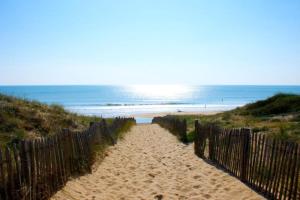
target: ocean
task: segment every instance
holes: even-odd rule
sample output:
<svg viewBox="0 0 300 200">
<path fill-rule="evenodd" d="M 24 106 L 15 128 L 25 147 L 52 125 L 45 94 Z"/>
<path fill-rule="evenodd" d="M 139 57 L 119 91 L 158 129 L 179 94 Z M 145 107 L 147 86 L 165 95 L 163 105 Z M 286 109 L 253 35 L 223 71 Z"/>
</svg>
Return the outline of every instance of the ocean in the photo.
<svg viewBox="0 0 300 200">
<path fill-rule="evenodd" d="M 86 115 L 93 115 L 105 117 L 127 116 L 166 112 L 223 111 L 232 109 L 255 101 L 264 99 L 280 92 L 300 94 L 300 86 L 199 86 L 177 85 L 142 85 L 120 86 L 105 86 L 100 85 L 98 86 L 0 86 L 0 93 L 11 95 L 32 100 L 37 100 L 49 104 L 60 104 L 70 111 Z M 141 121 L 148 120 L 141 117 Z"/>
</svg>

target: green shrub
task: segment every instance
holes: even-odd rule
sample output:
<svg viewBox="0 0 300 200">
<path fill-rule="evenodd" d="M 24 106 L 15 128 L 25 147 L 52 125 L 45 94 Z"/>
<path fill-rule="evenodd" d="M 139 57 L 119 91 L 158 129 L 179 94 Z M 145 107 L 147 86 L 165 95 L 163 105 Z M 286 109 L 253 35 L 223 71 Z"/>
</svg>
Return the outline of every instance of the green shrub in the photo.
<svg viewBox="0 0 300 200">
<path fill-rule="evenodd" d="M 300 95 L 292 94 L 278 94 L 265 100 L 259 101 L 258 102 L 246 105 L 242 111 L 242 112 L 251 114 L 255 116 L 271 115 L 284 114 L 288 113 L 299 112 L 300 110 Z"/>
</svg>

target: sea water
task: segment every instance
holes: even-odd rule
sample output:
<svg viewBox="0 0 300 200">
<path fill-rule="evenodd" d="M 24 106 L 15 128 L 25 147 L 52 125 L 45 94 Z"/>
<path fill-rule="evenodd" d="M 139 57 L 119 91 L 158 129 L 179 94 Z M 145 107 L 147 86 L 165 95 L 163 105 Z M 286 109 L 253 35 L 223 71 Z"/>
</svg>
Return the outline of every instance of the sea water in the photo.
<svg viewBox="0 0 300 200">
<path fill-rule="evenodd" d="M 300 94 L 300 86 L 199 86 L 177 85 L 141 85 L 119 86 L 100 86 L 0 86 L 0 93 L 11 95 L 32 100 L 37 100 L 49 104 L 60 104 L 70 111 L 86 115 L 93 115 L 105 117 L 126 116 L 143 115 L 143 114 L 167 112 L 193 112 L 222 111 L 229 110 L 255 101 L 264 99 L 280 92 Z M 150 120 L 146 118 L 140 118 L 140 121 L 149 122 Z"/>
</svg>

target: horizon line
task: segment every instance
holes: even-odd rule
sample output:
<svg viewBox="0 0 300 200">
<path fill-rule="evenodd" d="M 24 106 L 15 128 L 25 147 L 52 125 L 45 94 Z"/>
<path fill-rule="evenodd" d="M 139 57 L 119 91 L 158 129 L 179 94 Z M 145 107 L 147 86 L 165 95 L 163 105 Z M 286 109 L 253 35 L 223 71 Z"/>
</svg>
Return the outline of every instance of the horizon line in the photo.
<svg viewBox="0 0 300 200">
<path fill-rule="evenodd" d="M 143 85 L 147 86 L 152 85 L 176 85 L 195 86 L 300 86 L 300 84 L 0 84 L 0 87 L 30 87 L 49 86 L 58 86 L 56 87 L 63 86 L 136 86 Z"/>
</svg>

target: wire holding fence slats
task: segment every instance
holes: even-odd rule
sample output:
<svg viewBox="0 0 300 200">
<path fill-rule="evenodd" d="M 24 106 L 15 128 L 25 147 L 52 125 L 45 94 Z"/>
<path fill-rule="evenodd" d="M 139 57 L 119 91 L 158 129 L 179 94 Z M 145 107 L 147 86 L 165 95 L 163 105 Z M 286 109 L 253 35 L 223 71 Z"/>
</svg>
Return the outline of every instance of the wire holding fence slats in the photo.
<svg viewBox="0 0 300 200">
<path fill-rule="evenodd" d="M 223 129 L 213 124 L 202 125 L 197 121 L 195 121 L 195 154 L 204 159 L 208 159 L 212 161 L 217 165 L 220 166 L 228 171 L 245 183 L 268 198 L 273 199 L 300 199 L 300 178 L 300 152 L 299 143 L 284 141 L 277 139 L 269 138 L 262 134 L 254 133 L 249 128 L 235 129 Z M 208 155 L 203 154 L 207 149 Z"/>
<path fill-rule="evenodd" d="M 97 143 L 107 143 L 112 144 L 112 137 L 114 141 L 117 139 L 116 133 L 127 123 L 131 121 L 135 122 L 134 118 L 117 118 L 108 126 L 105 120 L 91 124 L 88 130 L 81 132 L 75 133 L 68 130 L 63 130 L 62 133 L 47 137 L 33 140 L 23 140 L 15 144 L 11 147 L 0 149 L 0 200 L 41 200 L 48 199 L 57 191 L 62 188 L 71 176 L 82 173 L 91 172 L 92 158 L 92 147 Z"/>
</svg>

